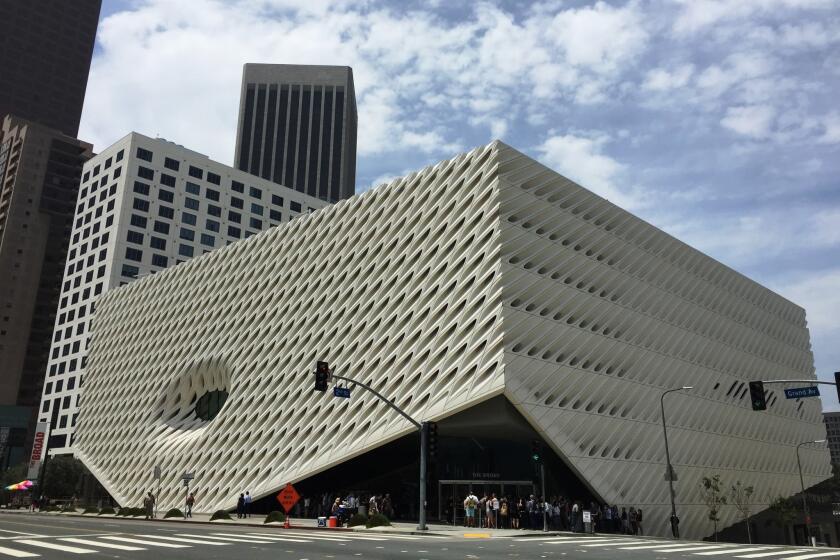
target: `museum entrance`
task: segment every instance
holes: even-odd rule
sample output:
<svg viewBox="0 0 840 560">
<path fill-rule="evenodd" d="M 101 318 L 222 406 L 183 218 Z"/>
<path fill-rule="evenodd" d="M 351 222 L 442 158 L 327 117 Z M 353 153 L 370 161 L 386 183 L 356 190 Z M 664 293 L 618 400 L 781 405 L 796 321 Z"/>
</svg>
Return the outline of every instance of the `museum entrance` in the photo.
<svg viewBox="0 0 840 560">
<path fill-rule="evenodd" d="M 480 499 L 482 496 L 494 494 L 498 497 L 506 497 L 512 506 L 519 497 L 527 498 L 530 494 L 535 494 L 535 484 L 529 480 L 508 481 L 504 480 L 440 480 L 438 484 L 438 491 L 437 495 L 438 507 L 437 515 L 439 520 L 455 526 L 464 525 L 465 510 L 464 501 L 469 494 L 473 494 Z M 482 517 L 485 512 L 478 512 Z M 480 519 L 477 520 L 480 527 Z"/>
</svg>

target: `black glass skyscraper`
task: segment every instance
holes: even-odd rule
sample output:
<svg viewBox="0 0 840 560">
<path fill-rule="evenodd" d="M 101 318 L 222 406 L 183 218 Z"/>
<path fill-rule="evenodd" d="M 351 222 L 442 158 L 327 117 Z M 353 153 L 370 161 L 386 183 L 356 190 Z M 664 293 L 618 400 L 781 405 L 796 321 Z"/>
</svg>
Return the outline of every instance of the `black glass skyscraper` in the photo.
<svg viewBox="0 0 840 560">
<path fill-rule="evenodd" d="M 332 202 L 352 196 L 355 192 L 357 116 L 352 68 L 339 66 L 277 65 L 271 64 L 246 64 L 243 73 L 236 146 L 235 165 L 240 169 L 307 194 Z"/>
</svg>

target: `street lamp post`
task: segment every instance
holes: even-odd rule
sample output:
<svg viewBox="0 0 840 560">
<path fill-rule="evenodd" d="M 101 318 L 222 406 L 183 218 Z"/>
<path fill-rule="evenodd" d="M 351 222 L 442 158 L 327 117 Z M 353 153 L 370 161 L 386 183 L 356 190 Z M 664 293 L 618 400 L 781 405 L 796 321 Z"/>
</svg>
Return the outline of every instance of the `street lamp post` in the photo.
<svg viewBox="0 0 840 560">
<path fill-rule="evenodd" d="M 803 510 L 805 521 L 806 536 L 810 546 L 814 546 L 814 542 L 812 540 L 810 532 L 810 517 L 808 507 L 800 456 L 799 451 L 801 446 L 811 444 L 825 443 L 825 438 L 820 440 L 813 440 L 799 443 L 796 447 L 796 455 L 799 475 L 800 479 L 803 504 Z"/>
<path fill-rule="evenodd" d="M 676 512 L 675 501 L 675 493 L 673 483 L 673 471 L 671 463 L 667 434 L 664 404 L 664 398 L 667 394 L 683 390 L 692 390 L 693 386 L 683 386 L 683 387 L 667 390 L 663 392 L 660 399 L 662 424 L 666 455 L 666 478 L 669 484 L 669 488 L 671 508 L 671 522 L 673 537 L 679 539 L 679 530 Z"/>
</svg>

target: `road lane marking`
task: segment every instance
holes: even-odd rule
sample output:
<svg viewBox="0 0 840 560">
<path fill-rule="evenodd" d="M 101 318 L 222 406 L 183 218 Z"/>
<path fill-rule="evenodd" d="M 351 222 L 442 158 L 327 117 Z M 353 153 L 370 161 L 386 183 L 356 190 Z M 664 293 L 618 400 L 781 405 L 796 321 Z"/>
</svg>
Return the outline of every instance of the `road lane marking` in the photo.
<svg viewBox="0 0 840 560">
<path fill-rule="evenodd" d="M 696 553 L 696 555 L 705 555 L 710 556 L 720 554 L 733 554 L 760 551 L 779 550 L 775 547 L 758 546 L 760 547 L 737 548 L 732 550 L 732 548 L 721 550 L 716 550 Z"/>
<path fill-rule="evenodd" d="M 299 536 L 293 533 L 291 537 L 268 535 L 253 533 L 243 533 L 242 536 L 249 535 L 261 539 L 267 539 L 276 540 L 279 542 L 293 538 L 298 538 L 312 540 L 317 540 L 329 542 L 348 542 L 351 540 L 336 536 L 329 536 L 313 535 Z"/>
<path fill-rule="evenodd" d="M 208 539 L 229 542 L 240 542 L 252 544 L 272 544 L 272 541 L 266 540 L 261 540 L 253 538 L 231 537 L 226 537 L 197 534 L 185 534 L 179 533 L 175 536 L 182 536 L 191 538 Z M 305 540 L 300 542 L 306 542 Z"/>
<path fill-rule="evenodd" d="M 273 536 L 269 537 L 266 537 L 280 541 L 293 542 L 306 543 L 311 541 L 301 538 L 277 536 Z M 213 535 L 218 535 L 222 537 L 228 538 L 229 537 L 238 539 L 243 537 L 247 537 L 247 535 L 239 534 L 213 533 Z M 252 539 L 250 539 L 246 542 L 256 542 Z"/>
<path fill-rule="evenodd" d="M 830 552 L 816 553 L 800 555 L 792 557 L 785 558 L 784 560 L 807 560 L 817 558 L 822 558 L 832 556 L 840 556 L 840 551 L 836 551 L 834 552 Z"/>
<path fill-rule="evenodd" d="M 168 541 L 173 541 L 194 544 L 203 544 L 221 546 L 232 544 L 233 543 L 221 542 L 217 542 L 204 540 L 192 539 L 180 537 L 174 537 L 150 534 L 144 534 L 140 535 L 136 535 L 142 538 L 161 539 Z"/>
<path fill-rule="evenodd" d="M 588 547 L 594 547 L 617 546 L 631 545 L 644 544 L 649 544 L 653 542 L 649 540 L 644 540 L 640 541 L 626 541 L 606 542 L 602 542 L 591 544 L 585 544 L 581 546 Z"/>
<path fill-rule="evenodd" d="M 0 529 L 0 532 L 10 533 L 15 534 L 29 536 L 44 536 L 46 535 L 35 534 L 26 532 L 14 531 L 10 530 Z"/>
<path fill-rule="evenodd" d="M 777 550 L 772 552 L 749 554 L 745 555 L 741 555 L 735 556 L 738 558 L 743 558 L 747 559 L 756 558 L 760 558 L 790 554 L 812 552 L 812 549 L 787 549 L 785 550 Z"/>
<path fill-rule="evenodd" d="M 59 540 L 85 545 L 116 549 L 116 550 L 135 551 L 146 550 L 145 548 L 121 545 L 111 543 L 89 540 L 89 539 L 69 537 L 64 537 Z"/>
<path fill-rule="evenodd" d="M 28 557 L 39 557 L 40 555 L 36 553 L 29 552 L 12 549 L 4 547 L 0 547 L 0 555 L 4 555 L 23 558 Z"/>
<path fill-rule="evenodd" d="M 711 545 L 705 546 L 701 545 L 699 546 L 695 545 L 681 548 L 675 548 L 663 550 L 658 550 L 655 552 L 692 552 L 704 550 L 721 549 L 726 549 L 733 545 Z"/>
<path fill-rule="evenodd" d="M 44 542 L 36 540 L 30 540 L 18 540 L 16 542 L 25 544 L 31 546 L 39 547 L 77 554 L 95 553 L 97 551 L 82 548 L 63 545 L 55 543 Z"/>
<path fill-rule="evenodd" d="M 120 536 L 103 536 L 102 539 L 114 540 L 115 541 L 135 544 L 152 546 L 156 546 L 168 548 L 188 548 L 192 545 L 179 545 L 168 543 L 156 542 L 139 539 Z"/>
</svg>

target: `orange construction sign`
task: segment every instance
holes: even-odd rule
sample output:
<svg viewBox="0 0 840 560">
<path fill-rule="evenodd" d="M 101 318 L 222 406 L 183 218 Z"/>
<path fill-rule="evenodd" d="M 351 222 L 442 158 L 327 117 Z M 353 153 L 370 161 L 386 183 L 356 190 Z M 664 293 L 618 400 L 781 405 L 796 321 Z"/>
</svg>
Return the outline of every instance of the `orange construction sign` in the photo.
<svg viewBox="0 0 840 560">
<path fill-rule="evenodd" d="M 276 496 L 277 501 L 281 504 L 287 514 L 299 500 L 300 496 L 293 486 L 291 484 L 287 484 Z"/>
</svg>

